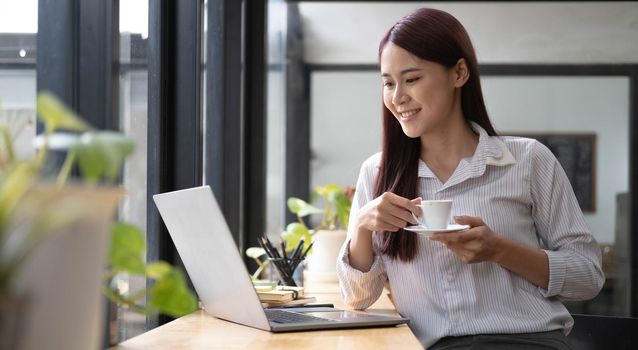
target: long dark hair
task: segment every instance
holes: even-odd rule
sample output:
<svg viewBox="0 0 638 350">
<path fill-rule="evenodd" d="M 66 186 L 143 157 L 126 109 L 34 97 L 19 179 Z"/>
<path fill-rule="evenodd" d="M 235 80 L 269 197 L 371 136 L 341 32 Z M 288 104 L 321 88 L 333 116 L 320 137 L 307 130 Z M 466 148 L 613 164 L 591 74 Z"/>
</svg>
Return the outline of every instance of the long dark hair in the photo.
<svg viewBox="0 0 638 350">
<path fill-rule="evenodd" d="M 388 30 L 380 42 L 379 51 L 379 62 L 384 48 L 390 42 L 425 60 L 438 63 L 449 68 L 454 67 L 460 58 L 464 58 L 469 69 L 469 79 L 463 86 L 461 92 L 461 108 L 466 121 L 474 121 L 492 136 L 497 135 L 488 117 L 481 90 L 478 67 L 475 53 L 468 34 L 460 22 L 450 14 L 440 10 L 421 8 L 402 18 Z M 381 164 L 375 185 L 375 197 L 388 191 L 407 198 L 415 198 L 417 194 L 418 164 L 421 148 L 420 138 L 410 138 L 404 134 L 399 123 L 388 109 L 383 104 L 383 136 Z M 416 233 L 401 230 L 395 233 L 385 231 L 374 233 L 375 241 L 380 251 L 393 259 L 398 258 L 405 262 L 411 261 L 416 255 L 417 247 Z"/>
</svg>

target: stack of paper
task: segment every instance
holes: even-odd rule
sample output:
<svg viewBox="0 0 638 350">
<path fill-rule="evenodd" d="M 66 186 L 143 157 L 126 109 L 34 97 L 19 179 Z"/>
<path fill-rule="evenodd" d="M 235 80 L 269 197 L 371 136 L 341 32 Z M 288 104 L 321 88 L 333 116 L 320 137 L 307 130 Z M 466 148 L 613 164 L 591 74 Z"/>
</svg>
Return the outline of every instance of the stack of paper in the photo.
<svg viewBox="0 0 638 350">
<path fill-rule="evenodd" d="M 297 299 L 304 297 L 304 291 L 303 287 L 273 286 L 275 287 L 267 286 L 254 286 L 261 301 L 268 302 L 288 302 Z"/>
<path fill-rule="evenodd" d="M 308 297 L 304 298 L 301 298 L 293 300 L 286 302 L 263 302 L 261 303 L 264 308 L 273 308 L 290 307 L 294 307 L 303 305 L 316 302 L 316 298 L 314 297 Z"/>
<path fill-rule="evenodd" d="M 255 288 L 261 302 L 264 307 L 284 306 L 295 305 L 301 305 L 315 301 L 317 300 L 313 297 L 308 298 L 304 297 L 304 288 L 302 287 L 279 286 L 255 285 Z"/>
</svg>

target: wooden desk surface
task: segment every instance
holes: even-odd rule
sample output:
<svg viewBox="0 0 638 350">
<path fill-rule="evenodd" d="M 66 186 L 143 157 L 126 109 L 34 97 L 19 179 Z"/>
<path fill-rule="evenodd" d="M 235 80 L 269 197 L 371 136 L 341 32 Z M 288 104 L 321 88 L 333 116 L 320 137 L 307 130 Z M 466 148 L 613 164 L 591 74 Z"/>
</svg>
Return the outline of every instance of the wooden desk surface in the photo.
<svg viewBox="0 0 638 350">
<path fill-rule="evenodd" d="M 111 349 L 119 350 L 130 349 L 279 349 L 364 349 L 368 350 L 396 348 L 401 349 L 423 349 L 421 344 L 406 325 L 378 328 L 281 333 L 277 334 L 233 323 L 215 318 L 200 310 L 130 339 Z M 334 292 L 336 287 L 332 285 L 315 285 L 308 289 L 312 295 L 317 297 L 317 302 L 333 303 L 337 307 L 343 307 L 340 295 Z M 396 314 L 389 298 L 384 294 L 368 311 L 375 313 Z"/>
</svg>

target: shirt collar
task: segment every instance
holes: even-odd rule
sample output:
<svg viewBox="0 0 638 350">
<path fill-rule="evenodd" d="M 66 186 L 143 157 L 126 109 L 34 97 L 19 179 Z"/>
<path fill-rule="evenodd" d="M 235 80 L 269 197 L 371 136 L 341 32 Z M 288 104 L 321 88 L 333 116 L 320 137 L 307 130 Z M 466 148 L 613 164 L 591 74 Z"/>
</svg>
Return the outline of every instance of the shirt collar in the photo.
<svg viewBox="0 0 638 350">
<path fill-rule="evenodd" d="M 481 126 L 474 122 L 470 121 L 470 125 L 474 132 L 479 133 L 479 142 L 474 154 L 471 158 L 464 158 L 446 184 L 450 186 L 470 177 L 477 177 L 483 174 L 487 165 L 494 166 L 504 166 L 517 163 L 506 144 L 497 137 L 489 136 L 485 130 Z M 423 160 L 419 159 L 418 174 L 419 177 L 436 177 Z"/>
</svg>

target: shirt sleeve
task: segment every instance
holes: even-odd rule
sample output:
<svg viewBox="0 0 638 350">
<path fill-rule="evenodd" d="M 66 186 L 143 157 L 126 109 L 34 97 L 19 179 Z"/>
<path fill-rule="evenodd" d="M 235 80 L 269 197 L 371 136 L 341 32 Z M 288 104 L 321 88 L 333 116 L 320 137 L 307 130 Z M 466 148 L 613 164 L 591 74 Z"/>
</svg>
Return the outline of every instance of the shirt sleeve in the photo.
<svg viewBox="0 0 638 350">
<path fill-rule="evenodd" d="M 384 268 L 382 260 L 375 250 L 373 263 L 369 271 L 363 272 L 352 267 L 349 262 L 349 247 L 351 238 L 356 228 L 355 225 L 360 208 L 372 199 L 373 194 L 372 190 L 377 162 L 374 162 L 375 156 L 374 156 L 362 165 L 357 182 L 355 193 L 353 198 L 348 229 L 348 237 L 341 249 L 337 263 L 336 269 L 340 285 L 341 294 L 345 304 L 355 309 L 366 309 L 376 301 L 382 293 L 387 276 Z"/>
<path fill-rule="evenodd" d="M 557 297 L 562 300 L 586 300 L 595 297 L 601 289 L 605 279 L 601 267 L 601 254 L 599 246 L 586 225 L 583 215 L 568 179 L 563 169 L 555 157 L 548 148 L 538 142 L 534 142 L 532 152 L 531 193 L 533 204 L 532 213 L 538 233 L 548 249 L 544 250 L 547 255 L 549 264 L 549 281 L 547 290 L 540 288 L 542 294 L 546 297 Z"/>
</svg>

